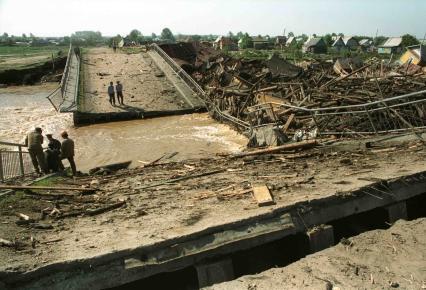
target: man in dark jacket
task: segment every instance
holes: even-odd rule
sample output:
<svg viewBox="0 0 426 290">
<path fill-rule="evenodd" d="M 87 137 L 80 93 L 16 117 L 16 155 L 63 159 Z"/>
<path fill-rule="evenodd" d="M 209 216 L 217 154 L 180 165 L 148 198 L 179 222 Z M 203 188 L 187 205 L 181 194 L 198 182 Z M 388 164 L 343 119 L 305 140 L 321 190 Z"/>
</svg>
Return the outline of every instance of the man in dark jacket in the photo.
<svg viewBox="0 0 426 290">
<path fill-rule="evenodd" d="M 58 140 L 53 138 L 51 134 L 46 134 L 46 136 L 49 141 L 48 145 L 48 149 L 45 151 L 45 155 L 47 163 L 48 168 L 54 172 L 56 172 L 60 171 L 64 169 L 62 162 L 60 158 L 61 150 L 61 142 Z"/>
<path fill-rule="evenodd" d="M 110 82 L 110 84 L 108 88 L 109 101 L 111 105 L 115 106 L 115 94 L 113 82 Z"/>
<path fill-rule="evenodd" d="M 116 84 L 115 89 L 116 87 L 116 91 L 118 102 L 119 104 L 124 105 L 123 98 L 123 87 L 121 83 L 119 82 L 121 81 L 117 81 Z"/>
<path fill-rule="evenodd" d="M 68 138 L 68 134 L 65 130 L 61 133 L 61 137 L 65 140 L 62 141 L 61 148 L 61 159 L 66 159 L 69 161 L 72 171 L 73 176 L 76 176 L 77 173 L 76 166 L 74 159 L 74 142 L 72 139 Z"/>
<path fill-rule="evenodd" d="M 38 127 L 33 131 L 31 132 L 26 136 L 25 140 L 25 144 L 28 148 L 28 151 L 34 167 L 35 171 L 39 174 L 41 174 L 40 170 L 40 168 L 43 173 L 47 173 L 48 171 L 45 160 L 43 152 L 42 144 L 43 142 L 42 129 Z"/>
</svg>

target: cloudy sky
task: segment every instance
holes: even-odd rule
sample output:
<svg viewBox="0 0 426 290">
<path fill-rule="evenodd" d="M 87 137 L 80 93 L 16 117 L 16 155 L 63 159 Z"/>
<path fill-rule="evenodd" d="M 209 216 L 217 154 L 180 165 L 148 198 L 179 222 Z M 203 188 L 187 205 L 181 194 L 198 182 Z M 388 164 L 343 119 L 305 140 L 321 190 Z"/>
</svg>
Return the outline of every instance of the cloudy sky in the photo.
<svg viewBox="0 0 426 290">
<path fill-rule="evenodd" d="M 260 0 L 94 0 L 0 0 L 0 33 L 6 33 L 17 35 L 33 33 L 38 36 L 59 36 L 68 35 L 79 30 L 94 30 L 108 36 L 119 34 L 126 35 L 134 27 L 147 36 L 153 32 L 159 34 L 164 27 L 169 27 L 173 33 L 192 34 L 226 34 L 230 31 L 236 32 L 241 31 L 254 35 L 260 34 L 279 35 L 286 29 L 287 34 L 290 30 L 296 34 L 324 34 L 330 32 L 341 32 L 347 35 L 375 35 L 377 28 L 380 35 L 395 36 L 410 33 L 422 39 L 426 31 L 426 0 Z"/>
</svg>

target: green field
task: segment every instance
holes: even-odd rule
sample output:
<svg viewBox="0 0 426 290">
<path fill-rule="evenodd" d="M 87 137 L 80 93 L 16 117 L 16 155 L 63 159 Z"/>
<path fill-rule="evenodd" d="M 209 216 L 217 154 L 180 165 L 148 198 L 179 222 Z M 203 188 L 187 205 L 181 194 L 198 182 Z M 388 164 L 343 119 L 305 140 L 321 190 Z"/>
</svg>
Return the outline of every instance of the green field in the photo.
<svg viewBox="0 0 426 290">
<path fill-rule="evenodd" d="M 35 47 L 7 46 L 0 46 L 0 71 L 11 69 L 21 69 L 31 67 L 47 61 L 51 60 L 53 53 L 53 57 L 58 57 L 59 55 L 66 56 L 68 52 L 69 46 L 49 46 Z"/>
</svg>

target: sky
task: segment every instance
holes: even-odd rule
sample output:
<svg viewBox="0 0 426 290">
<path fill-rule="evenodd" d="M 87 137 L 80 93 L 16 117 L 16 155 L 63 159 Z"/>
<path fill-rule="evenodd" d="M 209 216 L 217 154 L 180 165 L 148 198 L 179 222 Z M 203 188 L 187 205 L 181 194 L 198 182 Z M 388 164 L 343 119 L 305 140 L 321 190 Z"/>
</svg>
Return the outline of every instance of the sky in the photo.
<svg viewBox="0 0 426 290">
<path fill-rule="evenodd" d="M 316 34 L 321 35 L 334 32 L 349 35 L 361 35 L 374 36 L 377 29 L 379 35 L 398 36 L 408 33 L 423 39 L 426 32 L 426 0 L 260 0 L 101 0 L 0 0 L 0 34 L 6 32 L 10 35 L 19 35 L 32 33 L 37 36 L 60 36 L 71 35 L 74 31 L 87 30 L 100 31 L 104 36 L 126 35 L 133 29 L 139 29 L 144 35 L 159 34 L 164 27 L 170 28 L 174 34 L 203 34 L 226 35 L 230 31 L 236 32 L 240 31 L 247 32 L 251 35 L 282 35 L 285 28 L 286 34 L 291 31 L 297 35 L 304 33 L 308 35 Z"/>
</svg>

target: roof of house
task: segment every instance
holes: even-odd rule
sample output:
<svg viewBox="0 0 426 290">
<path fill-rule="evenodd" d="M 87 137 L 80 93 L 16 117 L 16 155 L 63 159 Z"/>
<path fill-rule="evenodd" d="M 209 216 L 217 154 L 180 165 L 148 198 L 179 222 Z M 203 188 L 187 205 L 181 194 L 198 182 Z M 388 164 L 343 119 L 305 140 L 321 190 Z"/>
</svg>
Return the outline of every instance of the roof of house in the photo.
<svg viewBox="0 0 426 290">
<path fill-rule="evenodd" d="M 348 42 L 353 39 L 354 40 L 358 43 L 356 40 L 357 39 L 355 39 L 351 36 L 346 36 L 342 38 L 343 41 L 345 45 L 348 45 Z"/>
<path fill-rule="evenodd" d="M 370 39 L 363 39 L 359 41 L 359 44 L 362 46 L 367 46 L 372 44 L 372 40 Z"/>
<path fill-rule="evenodd" d="M 290 44 L 297 39 L 294 37 L 289 37 L 286 42 L 286 44 Z"/>
<path fill-rule="evenodd" d="M 323 40 L 324 39 L 317 37 L 319 38 L 311 38 L 306 41 L 304 45 L 305 47 L 309 47 L 316 46 L 320 43 L 323 42 L 325 44 Z"/>
<path fill-rule="evenodd" d="M 339 44 L 344 46 L 345 44 L 345 43 L 342 38 L 343 37 L 338 37 L 334 42 L 332 45 L 334 48 L 334 46 L 338 46 Z"/>
<path fill-rule="evenodd" d="M 268 42 L 268 39 L 264 37 L 258 36 L 256 36 L 252 38 L 252 41 L 255 42 Z"/>
<path fill-rule="evenodd" d="M 402 42 L 402 38 L 400 37 L 390 37 L 392 38 L 388 38 L 380 47 L 396 47 L 400 46 Z"/>
</svg>

